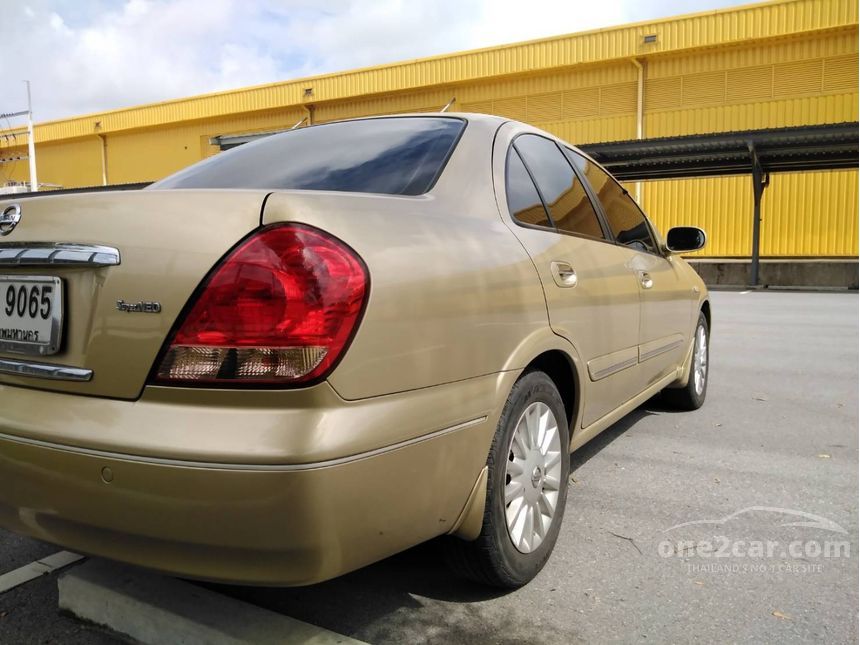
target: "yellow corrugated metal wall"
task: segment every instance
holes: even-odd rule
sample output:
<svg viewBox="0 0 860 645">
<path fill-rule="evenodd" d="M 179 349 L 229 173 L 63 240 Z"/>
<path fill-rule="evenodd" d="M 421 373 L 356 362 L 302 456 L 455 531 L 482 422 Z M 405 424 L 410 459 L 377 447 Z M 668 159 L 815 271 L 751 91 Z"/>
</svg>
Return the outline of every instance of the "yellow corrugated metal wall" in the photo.
<svg viewBox="0 0 860 645">
<path fill-rule="evenodd" d="M 300 108 L 288 109 L 214 120 L 204 120 L 181 126 L 144 129 L 105 135 L 108 183 L 114 184 L 153 181 L 217 152 L 217 147 L 209 144 L 210 137 L 223 133 L 273 130 L 291 126 L 301 119 L 304 113 Z M 68 187 L 101 185 L 102 181 L 101 141 L 95 133 L 89 136 L 60 142 L 39 144 L 37 156 L 40 182 Z M 26 181 L 28 177 L 27 160 L 0 166 L 0 179 L 5 174 L 18 181 Z M 0 158 L 8 154 L 5 149 L 0 149 Z M 26 147 L 17 148 L 18 153 L 26 153 Z"/>
<path fill-rule="evenodd" d="M 89 186 L 102 184 L 100 140 L 94 135 L 90 137 L 64 141 L 44 143 L 38 146 L 37 160 L 40 183 L 52 184 L 64 187 Z M 28 181 L 29 175 L 28 161 L 24 159 L 0 165 L 0 183 L 6 178 L 18 181 Z M 0 158 L 14 153 L 26 155 L 27 150 L 25 145 L 17 148 L 0 148 Z"/>
<path fill-rule="evenodd" d="M 645 96 L 646 136 L 663 136 L 852 121 L 858 121 L 858 42 L 856 29 L 790 40 L 649 61 Z M 762 201 L 761 253 L 764 257 L 833 256 L 856 256 L 858 252 L 858 172 L 854 171 L 778 174 L 773 176 Z M 643 185 L 643 206 L 663 231 L 674 224 L 697 224 L 708 230 L 709 246 L 697 255 L 746 257 L 751 254 L 752 186 L 750 177 L 736 177 L 650 182 Z"/>
<path fill-rule="evenodd" d="M 220 134 L 234 132 L 264 131 L 292 126 L 304 116 L 302 109 L 294 108 L 279 111 L 207 121 L 163 129 L 149 129 L 109 136 L 107 145 L 108 177 L 110 183 L 124 183 L 155 180 L 191 164 L 216 152 L 218 148 L 209 144 L 210 137 Z"/>
<path fill-rule="evenodd" d="M 761 253 L 763 257 L 849 257 L 858 255 L 858 174 L 856 170 L 774 174 L 762 198 Z M 751 252 L 752 202 L 752 181 L 750 177 L 717 177 L 692 180 L 669 180 L 650 182 L 645 185 L 643 205 L 663 232 L 672 226 L 696 224 L 708 232 L 708 246 L 697 256 L 712 257 L 748 257 Z"/>
<path fill-rule="evenodd" d="M 858 171 L 839 171 L 784 174 L 774 175 L 762 203 L 762 254 L 766 256 L 845 256 L 856 255 L 858 246 Z M 767 193 L 773 189 L 773 197 Z"/>
<path fill-rule="evenodd" d="M 645 137 L 654 137 L 849 121 L 858 121 L 858 39 L 854 30 L 767 44 L 756 44 L 648 60 L 645 85 Z M 576 144 L 636 138 L 636 71 L 631 63 L 602 67 L 599 74 L 579 72 L 507 83 L 505 88 L 484 85 L 482 100 L 462 105 L 462 109 L 503 115 L 525 120 Z M 763 256 L 856 256 L 858 252 L 858 171 L 775 174 L 763 199 L 761 252 Z M 747 257 L 751 254 L 752 189 L 750 176 L 643 182 L 642 205 L 662 231 L 679 224 L 701 225 L 709 234 L 709 245 L 697 255 L 715 257 Z M 559 85 L 570 89 L 548 92 Z"/>
<path fill-rule="evenodd" d="M 107 139 L 107 173 L 110 184 L 154 180 L 216 152 L 209 142 L 211 136 L 280 129 L 291 126 L 306 114 L 301 104 L 312 104 L 314 122 L 377 114 L 437 110 L 455 96 L 454 110 L 491 113 L 530 122 L 574 143 L 632 139 L 636 136 L 637 70 L 629 59 L 636 56 L 645 62 L 645 137 L 654 137 L 858 120 L 858 66 L 857 3 L 851 0 L 788 0 L 727 10 L 385 66 L 147 106 L 42 125 L 38 128 L 40 180 L 65 186 L 95 185 L 102 181 L 100 131 Z M 857 256 L 858 195 L 856 171 L 775 175 L 763 198 L 762 253 L 766 256 Z M 643 183 L 642 204 L 662 230 L 674 224 L 699 224 L 709 232 L 708 256 L 749 256 L 752 197 L 750 177 L 731 177 Z M 27 179 L 26 161 L 11 166 L 14 179 Z M 657 43 L 643 45 L 643 34 L 656 34 Z M 0 157 L 24 147 L 0 148 Z M 1 164 L 0 171 L 9 174 L 11 164 Z M 309 88 L 313 98 L 302 99 Z"/>
<path fill-rule="evenodd" d="M 695 255 L 715 257 L 749 256 L 751 251 L 752 205 L 752 180 L 748 177 L 717 177 L 692 180 L 669 180 L 649 182 L 644 185 L 642 204 L 660 230 L 664 232 L 674 225 L 698 225 L 707 232 L 708 240 L 707 248 Z M 771 202 L 769 192 L 763 200 L 763 206 Z"/>
</svg>

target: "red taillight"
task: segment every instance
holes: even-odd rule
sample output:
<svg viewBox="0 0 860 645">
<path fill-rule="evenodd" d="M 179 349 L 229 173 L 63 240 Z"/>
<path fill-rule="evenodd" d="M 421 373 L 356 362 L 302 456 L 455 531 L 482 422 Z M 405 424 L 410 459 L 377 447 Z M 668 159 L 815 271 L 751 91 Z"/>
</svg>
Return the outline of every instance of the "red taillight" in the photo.
<svg viewBox="0 0 860 645">
<path fill-rule="evenodd" d="M 158 382 L 233 383 L 251 382 L 275 384 L 305 383 L 323 376 L 341 356 L 359 320 L 367 294 L 368 278 L 364 264 L 351 249 L 338 240 L 315 228 L 297 224 L 280 224 L 263 229 L 236 248 L 213 272 L 170 340 L 156 373 Z"/>
</svg>

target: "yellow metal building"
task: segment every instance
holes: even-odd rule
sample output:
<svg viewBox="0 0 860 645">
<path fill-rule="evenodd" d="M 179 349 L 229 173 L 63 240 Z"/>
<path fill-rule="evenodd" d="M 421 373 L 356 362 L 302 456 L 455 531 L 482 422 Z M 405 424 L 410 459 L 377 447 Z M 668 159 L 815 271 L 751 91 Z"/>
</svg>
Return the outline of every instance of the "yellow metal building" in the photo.
<svg viewBox="0 0 860 645">
<path fill-rule="evenodd" d="M 152 181 L 219 151 L 212 137 L 284 129 L 306 117 L 312 123 L 372 114 L 438 110 L 455 97 L 451 110 L 492 113 L 529 122 L 578 144 L 653 137 L 858 121 L 858 4 L 856 0 L 779 0 L 768 2 L 283 82 L 37 124 L 35 132 L 39 180 L 45 184 L 73 187 Z M 858 174 L 856 170 L 775 174 L 762 201 L 762 257 L 850 257 L 858 255 Z M 749 257 L 751 245 L 752 184 L 749 176 L 645 182 L 640 190 L 643 206 L 662 230 L 679 223 L 702 225 L 709 233 L 708 257 Z M 13 146 L 0 140 L 0 174 L 22 182 L 28 179 L 26 162 L 10 161 L 26 154 L 26 138 L 18 135 Z M 642 74 L 642 128 L 638 132 L 639 70 Z"/>
</svg>

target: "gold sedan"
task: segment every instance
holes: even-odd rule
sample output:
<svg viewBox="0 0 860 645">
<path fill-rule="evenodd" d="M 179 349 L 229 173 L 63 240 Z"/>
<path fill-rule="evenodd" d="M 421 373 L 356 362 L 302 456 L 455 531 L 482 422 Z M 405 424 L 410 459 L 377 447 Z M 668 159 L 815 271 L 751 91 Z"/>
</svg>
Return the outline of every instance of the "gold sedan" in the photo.
<svg viewBox="0 0 860 645">
<path fill-rule="evenodd" d="M 663 240 L 627 192 L 602 167 L 563 141 L 521 123 L 483 115 L 427 114 L 337 122 L 271 136 L 205 160 L 140 191 L 43 196 L 0 202 L 0 526 L 78 551 L 194 578 L 253 584 L 304 585 L 340 575 L 432 538 L 446 536 L 451 563 L 465 576 L 505 588 L 524 585 L 546 564 L 558 535 L 566 503 L 570 453 L 659 391 L 669 403 L 692 411 L 706 395 L 710 308 L 704 283 L 676 253 L 701 249 L 706 237 L 697 227 L 674 227 Z"/>
</svg>

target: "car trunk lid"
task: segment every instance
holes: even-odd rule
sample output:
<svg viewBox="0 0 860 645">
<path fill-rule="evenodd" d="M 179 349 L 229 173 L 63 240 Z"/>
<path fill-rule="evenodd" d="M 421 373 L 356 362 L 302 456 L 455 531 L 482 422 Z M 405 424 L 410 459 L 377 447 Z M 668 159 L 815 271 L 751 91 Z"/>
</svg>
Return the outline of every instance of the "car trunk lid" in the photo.
<svg viewBox="0 0 860 645">
<path fill-rule="evenodd" d="M 20 219 L 12 226 L 10 217 L 0 220 L 0 337 L 0 383 L 86 395 L 128 399 L 138 398 L 156 358 L 177 317 L 205 276 L 237 242 L 259 226 L 266 191 L 150 190 L 50 196 L 0 201 L 0 213 L 20 211 Z M 50 320 L 44 317 L 47 312 L 59 327 L 57 348 L 49 347 Z M 18 298 L 24 288 L 23 307 Z M 44 344 L 40 353 L 34 341 Z"/>
</svg>

